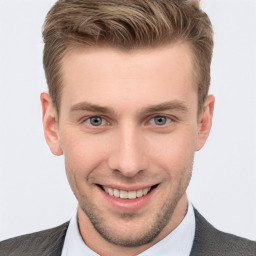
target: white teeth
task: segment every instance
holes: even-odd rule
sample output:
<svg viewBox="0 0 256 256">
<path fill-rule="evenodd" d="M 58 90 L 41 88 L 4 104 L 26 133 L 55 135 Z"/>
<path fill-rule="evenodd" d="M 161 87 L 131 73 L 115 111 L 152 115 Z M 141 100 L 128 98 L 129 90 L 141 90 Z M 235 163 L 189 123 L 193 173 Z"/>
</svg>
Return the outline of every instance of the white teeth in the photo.
<svg viewBox="0 0 256 256">
<path fill-rule="evenodd" d="M 131 199 L 135 199 L 136 197 L 136 191 L 129 191 L 128 194 L 128 198 Z"/>
<path fill-rule="evenodd" d="M 150 188 L 147 188 L 143 189 L 143 195 L 145 195 L 149 192 Z"/>
<path fill-rule="evenodd" d="M 127 191 L 115 189 L 110 188 L 106 187 L 103 186 L 104 191 L 111 196 L 113 196 L 117 198 L 126 199 L 134 199 L 147 195 L 151 188 L 152 187 L 142 189 L 135 191 Z"/>
<path fill-rule="evenodd" d="M 108 188 L 107 193 L 112 196 L 114 195 L 114 192 L 112 188 Z"/>
<path fill-rule="evenodd" d="M 138 197 L 142 197 L 143 195 L 143 190 L 138 190 L 136 193 L 137 198 Z"/>
<path fill-rule="evenodd" d="M 120 193 L 119 190 L 115 189 L 114 188 L 113 195 L 118 198 L 119 198 Z"/>
<path fill-rule="evenodd" d="M 126 191 L 120 190 L 120 198 L 124 199 L 128 198 L 128 192 Z"/>
</svg>

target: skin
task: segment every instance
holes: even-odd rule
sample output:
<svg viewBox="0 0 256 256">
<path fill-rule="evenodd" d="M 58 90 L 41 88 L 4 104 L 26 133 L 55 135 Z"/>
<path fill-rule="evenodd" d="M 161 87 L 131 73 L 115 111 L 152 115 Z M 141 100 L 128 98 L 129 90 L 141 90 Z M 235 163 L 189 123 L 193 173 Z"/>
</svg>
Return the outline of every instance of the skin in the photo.
<svg viewBox="0 0 256 256">
<path fill-rule="evenodd" d="M 198 100 L 196 87 L 194 83 L 192 53 L 188 44 L 177 43 L 158 48 L 133 50 L 128 52 L 106 47 L 84 48 L 74 49 L 65 56 L 62 63 L 63 87 L 59 117 L 52 104 L 50 96 L 46 93 L 41 93 L 45 138 L 53 154 L 58 155 L 64 154 L 67 177 L 79 204 L 78 213 L 80 232 L 85 243 L 93 250 L 101 255 L 137 255 L 162 239 L 178 226 L 186 214 L 187 208 L 186 190 L 191 177 L 194 153 L 202 148 L 210 132 L 214 105 L 214 97 L 209 95 L 201 113 L 198 117 Z M 100 189 L 99 185 L 131 191 L 150 186 L 157 185 L 146 202 L 135 209 L 126 199 L 121 209 L 116 202 L 110 203 L 108 195 Z M 91 117 L 101 117 L 97 120 L 100 125 L 95 127 Z"/>
</svg>

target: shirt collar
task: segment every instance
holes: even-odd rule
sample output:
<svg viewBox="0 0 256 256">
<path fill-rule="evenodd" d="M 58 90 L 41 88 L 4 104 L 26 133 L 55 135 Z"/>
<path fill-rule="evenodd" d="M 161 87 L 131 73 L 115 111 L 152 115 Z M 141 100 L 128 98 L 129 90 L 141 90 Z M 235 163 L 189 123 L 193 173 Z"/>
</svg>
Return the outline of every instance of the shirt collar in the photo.
<svg viewBox="0 0 256 256">
<path fill-rule="evenodd" d="M 182 256 L 188 256 L 192 248 L 194 238 L 195 234 L 195 219 L 194 210 L 192 205 L 189 201 L 188 210 L 186 215 L 180 224 L 168 235 L 163 239 L 157 243 L 140 254 L 138 256 L 149 256 L 158 255 L 165 256 L 169 255 Z M 77 219 L 77 212 L 75 212 L 70 221 L 66 235 L 64 244 L 61 256 L 74 256 L 72 255 L 80 256 L 85 255 L 96 256 L 100 256 L 93 251 L 84 243 L 79 230 Z"/>
</svg>

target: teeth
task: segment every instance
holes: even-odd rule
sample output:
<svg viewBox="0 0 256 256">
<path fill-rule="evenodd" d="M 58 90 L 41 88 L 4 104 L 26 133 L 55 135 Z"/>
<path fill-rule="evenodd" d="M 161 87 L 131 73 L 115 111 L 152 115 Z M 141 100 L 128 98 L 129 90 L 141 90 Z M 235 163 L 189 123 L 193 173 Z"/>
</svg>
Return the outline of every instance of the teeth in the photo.
<svg viewBox="0 0 256 256">
<path fill-rule="evenodd" d="M 147 188 L 143 189 L 143 195 L 145 195 L 149 192 L 150 188 Z"/>
<path fill-rule="evenodd" d="M 107 193 L 112 196 L 114 195 L 114 192 L 112 188 L 108 188 Z"/>
<path fill-rule="evenodd" d="M 119 198 L 120 193 L 119 190 L 115 189 L 114 188 L 113 195 L 118 198 Z"/>
<path fill-rule="evenodd" d="M 104 191 L 111 196 L 113 196 L 117 198 L 126 199 L 134 199 L 147 195 L 151 188 L 151 187 L 138 190 L 139 191 L 127 191 L 115 189 L 110 188 L 106 187 L 103 186 Z"/>
<path fill-rule="evenodd" d="M 143 195 L 143 190 L 138 190 L 136 193 L 137 198 L 138 197 L 142 197 Z"/>
<path fill-rule="evenodd" d="M 128 198 L 128 192 L 126 191 L 120 190 L 120 198 L 124 199 Z"/>
<path fill-rule="evenodd" d="M 129 191 L 128 194 L 128 198 L 131 199 L 135 199 L 136 197 L 136 191 Z"/>
</svg>

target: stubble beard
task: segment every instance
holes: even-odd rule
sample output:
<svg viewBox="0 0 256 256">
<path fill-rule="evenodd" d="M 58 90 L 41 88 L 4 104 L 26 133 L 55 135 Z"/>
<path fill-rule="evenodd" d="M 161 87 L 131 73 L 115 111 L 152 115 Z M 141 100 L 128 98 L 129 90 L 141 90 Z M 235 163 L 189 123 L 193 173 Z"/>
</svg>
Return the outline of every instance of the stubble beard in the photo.
<svg viewBox="0 0 256 256">
<path fill-rule="evenodd" d="M 92 204 L 85 194 L 82 198 L 79 203 L 82 210 L 86 214 L 96 231 L 108 242 L 115 245 L 125 247 L 136 247 L 144 245 L 152 242 L 160 233 L 166 226 L 170 221 L 176 207 L 179 201 L 184 194 L 191 178 L 193 163 L 193 161 L 190 166 L 186 168 L 185 167 L 181 174 L 186 176 L 182 179 L 181 179 L 179 183 L 175 193 L 167 200 L 159 210 L 154 219 L 154 222 L 149 224 L 147 219 L 145 219 L 145 225 L 143 229 L 140 233 L 134 234 L 129 234 L 124 238 L 120 236 L 117 232 L 113 232 L 111 228 L 114 225 L 118 225 L 118 223 L 108 224 L 104 217 L 97 208 L 95 204 Z M 128 220 L 132 221 L 134 218 L 136 221 L 137 213 L 122 213 L 119 217 L 124 220 Z"/>
</svg>

